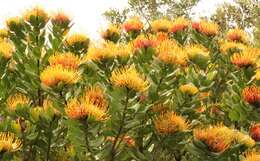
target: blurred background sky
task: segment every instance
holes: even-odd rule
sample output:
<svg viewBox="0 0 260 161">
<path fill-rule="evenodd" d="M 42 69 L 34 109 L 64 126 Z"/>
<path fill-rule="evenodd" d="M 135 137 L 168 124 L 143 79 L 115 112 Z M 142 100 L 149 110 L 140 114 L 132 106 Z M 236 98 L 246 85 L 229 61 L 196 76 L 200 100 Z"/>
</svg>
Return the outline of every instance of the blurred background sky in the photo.
<svg viewBox="0 0 260 161">
<path fill-rule="evenodd" d="M 102 15 L 102 13 L 110 8 L 122 8 L 127 6 L 127 0 L 0 0 L 1 3 L 0 8 L 0 25 L 2 28 L 5 24 L 5 20 L 9 17 L 18 15 L 22 13 L 27 9 L 36 5 L 38 5 L 50 12 L 61 11 L 68 13 L 72 17 L 75 24 L 72 29 L 73 31 L 86 33 L 87 35 L 93 39 L 96 39 L 99 35 L 100 28 L 104 27 L 106 25 L 106 21 Z M 225 1 L 232 1 L 230 0 L 202 0 L 194 9 L 197 17 L 211 15 L 209 14 L 213 13 L 217 5 L 222 3 Z"/>
</svg>

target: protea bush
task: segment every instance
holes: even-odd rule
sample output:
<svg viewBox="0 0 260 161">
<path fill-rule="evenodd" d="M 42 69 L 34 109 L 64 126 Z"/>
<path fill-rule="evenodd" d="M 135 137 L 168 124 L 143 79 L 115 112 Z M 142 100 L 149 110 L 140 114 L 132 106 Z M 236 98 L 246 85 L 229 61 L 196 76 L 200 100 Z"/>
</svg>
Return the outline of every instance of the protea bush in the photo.
<svg viewBox="0 0 260 161">
<path fill-rule="evenodd" d="M 0 103 L 1 107 L 0 136 L 0 160 L 9 161 L 213 161 L 259 161 L 260 129 L 260 48 L 254 48 L 254 42 L 250 41 L 249 35 L 243 30 L 236 28 L 221 33 L 221 27 L 213 22 L 204 20 L 195 21 L 182 17 L 175 19 L 159 19 L 147 24 L 137 17 L 131 17 L 122 24 L 114 24 L 103 30 L 99 42 L 92 42 L 85 34 L 69 32 L 73 21 L 67 14 L 61 12 L 51 15 L 38 6 L 27 11 L 21 16 L 13 17 L 6 20 L 6 28 L 0 30 L 1 79 L 0 84 Z"/>
</svg>

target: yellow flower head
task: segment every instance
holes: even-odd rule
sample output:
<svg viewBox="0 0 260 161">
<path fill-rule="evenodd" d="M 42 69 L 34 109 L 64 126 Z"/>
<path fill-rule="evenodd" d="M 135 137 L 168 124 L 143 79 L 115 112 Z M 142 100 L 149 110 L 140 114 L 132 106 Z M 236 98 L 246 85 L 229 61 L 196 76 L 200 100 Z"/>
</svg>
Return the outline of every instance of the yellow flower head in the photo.
<svg viewBox="0 0 260 161">
<path fill-rule="evenodd" d="M 0 55 L 6 59 L 10 59 L 11 58 L 13 53 L 15 52 L 15 48 L 13 44 L 9 42 L 5 41 L 1 42 L 0 43 Z"/>
<path fill-rule="evenodd" d="M 103 110 L 107 110 L 108 104 L 108 100 L 107 102 L 106 97 L 102 88 L 101 90 L 101 87 L 97 86 L 93 86 L 89 88 L 88 88 L 85 93 L 85 100 L 87 100 L 92 104 Z"/>
<path fill-rule="evenodd" d="M 243 144 L 250 148 L 254 147 L 256 143 L 250 136 L 243 133 L 239 131 L 234 131 L 235 139 L 239 144 Z"/>
<path fill-rule="evenodd" d="M 199 56 L 209 58 L 210 55 L 209 52 L 204 46 L 200 45 L 192 45 L 187 47 L 186 46 L 186 50 L 188 55 L 190 59 L 192 59 L 197 56 Z"/>
<path fill-rule="evenodd" d="M 260 152 L 247 152 L 245 155 L 245 159 L 242 161 L 259 161 L 260 159 Z"/>
<path fill-rule="evenodd" d="M 166 40 L 164 41 L 163 41 L 158 45 L 156 49 L 156 53 L 158 58 L 159 59 L 165 63 L 170 64 L 175 64 L 179 65 L 186 66 L 187 64 L 188 57 L 186 52 L 173 41 L 171 40 Z"/>
<path fill-rule="evenodd" d="M 169 29 L 171 25 L 171 22 L 167 19 L 157 19 L 159 20 L 155 20 L 151 22 L 151 30 L 155 32 L 168 32 Z"/>
<path fill-rule="evenodd" d="M 86 51 L 88 48 L 90 40 L 87 36 L 86 36 L 82 34 L 76 33 L 74 34 L 73 34 L 67 37 L 65 41 L 67 46 L 70 48 L 72 48 L 74 50 L 81 50 Z"/>
<path fill-rule="evenodd" d="M 6 24 L 7 28 L 11 31 L 17 31 L 21 29 L 22 29 L 23 25 L 23 20 L 19 17 L 12 17 L 6 20 Z"/>
<path fill-rule="evenodd" d="M 107 115 L 106 111 L 99 108 L 94 105 L 88 100 L 84 100 L 83 98 L 80 100 L 73 98 L 75 99 L 70 100 L 67 105 L 65 109 L 65 111 L 69 118 L 74 119 L 84 119 L 88 116 L 94 117 L 97 120 L 101 121 L 107 119 Z"/>
<path fill-rule="evenodd" d="M 134 48 L 138 49 L 142 49 L 142 48 L 146 49 L 150 47 L 152 47 L 152 48 L 156 46 L 157 44 L 157 38 L 155 36 L 151 35 L 146 35 L 148 36 L 143 35 L 139 35 L 133 42 L 134 46 Z"/>
<path fill-rule="evenodd" d="M 22 143 L 18 138 L 17 139 L 13 133 L 5 132 L 0 132 L 0 152 L 14 152 L 18 150 L 19 150 L 22 145 Z"/>
<path fill-rule="evenodd" d="M 3 39 L 7 38 L 8 36 L 8 30 L 4 29 L 0 29 L 0 38 Z"/>
<path fill-rule="evenodd" d="M 246 47 L 244 44 L 236 42 L 223 42 L 225 43 L 221 43 L 220 46 L 220 50 L 223 54 L 227 54 L 229 51 L 233 53 L 233 51 L 245 51 L 243 50 L 247 49 L 247 45 Z"/>
<path fill-rule="evenodd" d="M 122 28 L 127 32 L 140 32 L 143 28 L 144 26 L 140 19 L 141 18 L 136 17 L 132 17 L 132 18 L 123 23 Z"/>
<path fill-rule="evenodd" d="M 183 31 L 189 26 L 190 22 L 190 21 L 182 17 L 180 17 L 176 19 L 170 24 L 170 29 L 168 30 L 172 33 L 175 33 L 179 31 Z"/>
<path fill-rule="evenodd" d="M 130 56 L 133 52 L 133 47 L 130 43 L 128 44 L 119 43 L 117 44 L 111 42 L 107 42 L 103 44 L 101 45 L 103 46 L 96 46 L 94 45 L 90 46 L 86 55 L 84 58 L 84 61 L 90 61 L 99 62 L 108 59 L 116 58 L 117 57 L 122 58 L 126 58 Z"/>
<path fill-rule="evenodd" d="M 61 82 L 65 83 L 66 84 L 73 84 L 77 82 L 80 78 L 80 76 L 78 72 L 73 70 L 67 69 L 60 65 L 56 65 L 54 66 L 48 66 L 45 70 L 44 69 L 40 75 L 40 79 L 43 84 L 47 86 L 52 86 L 56 85 Z"/>
<path fill-rule="evenodd" d="M 246 67 L 254 65 L 256 63 L 257 55 L 253 52 L 249 50 L 246 50 L 241 53 L 235 53 L 231 56 L 231 60 L 232 64 L 233 64 L 239 67 Z"/>
<path fill-rule="evenodd" d="M 47 13 L 46 14 L 45 10 L 38 6 L 35 7 L 31 9 L 26 11 L 23 16 L 24 20 L 29 23 L 33 26 L 38 26 L 40 25 L 41 27 L 45 25 L 49 19 L 49 17 Z"/>
<path fill-rule="evenodd" d="M 181 92 L 186 93 L 192 95 L 194 95 L 199 92 L 198 88 L 192 84 L 190 82 L 189 84 L 181 85 L 179 88 Z"/>
<path fill-rule="evenodd" d="M 88 114 L 86 110 L 85 104 L 83 104 L 78 100 L 74 98 L 74 99 L 69 100 L 65 109 L 65 111 L 69 118 L 74 119 L 82 119 L 86 118 Z"/>
<path fill-rule="evenodd" d="M 213 151 L 211 152 L 221 153 L 228 149 L 234 140 L 235 137 L 234 134 L 233 130 L 226 127 L 226 126 L 221 125 L 217 125 L 215 126 L 211 126 L 207 128 L 203 129 L 195 129 L 194 132 L 194 138 L 197 140 L 201 141 L 208 146 L 208 150 Z"/>
<path fill-rule="evenodd" d="M 51 56 L 50 55 L 49 62 L 51 66 L 61 65 L 65 68 L 71 69 L 75 70 L 78 69 L 78 68 L 80 64 L 80 58 L 72 53 L 70 52 L 66 52 L 68 53 L 57 53 Z"/>
<path fill-rule="evenodd" d="M 113 71 L 112 72 L 110 80 L 113 85 L 115 86 L 122 87 L 126 87 L 129 89 L 131 89 L 139 92 L 143 92 L 147 90 L 149 86 L 149 82 L 143 78 L 143 76 L 139 73 L 137 71 L 133 65 L 132 66 L 128 66 L 117 69 L 116 69 Z"/>
<path fill-rule="evenodd" d="M 203 21 L 197 22 L 193 22 L 192 24 L 192 28 L 199 32 L 208 36 L 214 36 L 218 34 L 219 30 L 219 26 L 216 24 L 215 23 L 202 20 Z"/>
<path fill-rule="evenodd" d="M 111 25 L 105 30 L 101 31 L 101 37 L 105 40 L 109 40 L 115 42 L 120 38 L 120 30 L 119 26 L 115 25 Z"/>
<path fill-rule="evenodd" d="M 69 16 L 62 12 L 59 12 L 55 14 L 51 17 L 51 21 L 53 25 L 57 25 L 62 28 L 68 28 L 70 23 L 71 23 L 71 18 Z"/>
<path fill-rule="evenodd" d="M 14 111 L 15 110 L 17 105 L 29 105 L 30 103 L 30 101 L 28 97 L 23 94 L 19 93 L 16 93 L 16 94 L 9 96 L 7 100 L 7 104 L 8 108 L 10 111 Z"/>
<path fill-rule="evenodd" d="M 247 33 L 243 30 L 236 28 L 238 29 L 231 29 L 227 32 L 227 36 L 226 34 L 228 40 L 233 41 L 245 43 L 248 43 L 248 37 Z"/>
<path fill-rule="evenodd" d="M 162 113 L 155 121 L 154 120 L 155 128 L 157 131 L 159 133 L 167 135 L 168 134 L 174 134 L 175 132 L 188 130 L 190 125 L 189 124 L 187 120 L 183 117 L 178 115 L 174 112 L 168 112 L 166 113 Z"/>
</svg>

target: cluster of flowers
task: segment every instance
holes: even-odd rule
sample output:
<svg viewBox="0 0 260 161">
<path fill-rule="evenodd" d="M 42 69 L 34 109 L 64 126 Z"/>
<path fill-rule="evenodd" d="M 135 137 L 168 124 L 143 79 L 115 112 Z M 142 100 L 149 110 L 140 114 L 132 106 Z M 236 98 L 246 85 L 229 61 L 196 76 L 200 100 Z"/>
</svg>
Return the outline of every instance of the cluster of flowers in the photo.
<svg viewBox="0 0 260 161">
<path fill-rule="evenodd" d="M 211 60 L 214 56 L 210 48 L 197 42 L 184 43 L 178 36 L 178 34 L 186 34 L 190 32 L 214 41 L 220 33 L 219 26 L 215 23 L 203 20 L 197 22 L 193 22 L 183 17 L 178 18 L 172 21 L 167 19 L 161 19 L 151 22 L 150 26 L 146 28 L 139 18 L 135 17 L 128 20 L 121 25 L 110 25 L 107 30 L 102 31 L 101 35 L 104 40 L 99 44 L 90 44 L 90 40 L 85 35 L 79 34 L 73 34 L 66 36 L 69 30 L 71 19 L 63 13 L 59 13 L 51 17 L 42 9 L 37 7 L 28 11 L 21 17 L 16 17 L 8 19 L 6 23 L 7 29 L 0 30 L 0 55 L 6 60 L 11 62 L 16 50 L 8 33 L 21 34 L 22 29 L 27 23 L 34 27 L 41 28 L 50 21 L 54 27 L 55 33 L 61 32 L 62 42 L 66 50 L 61 52 L 57 51 L 51 54 L 48 58 L 47 66 L 44 66 L 39 73 L 39 78 L 42 88 L 50 90 L 75 84 L 80 83 L 84 74 L 81 69 L 81 65 L 93 63 L 100 67 L 99 69 L 105 71 L 106 83 L 110 84 L 114 87 L 123 88 L 137 93 L 145 97 L 152 83 L 148 76 L 139 71 L 138 65 L 145 65 L 146 62 L 139 64 L 134 62 L 136 57 L 152 52 L 151 59 L 167 65 L 182 69 L 186 75 L 189 67 L 193 66 L 197 71 L 201 70 L 205 70 L 205 67 L 212 65 Z M 195 129 L 189 120 L 181 114 L 169 109 L 166 105 L 158 103 L 151 106 L 153 111 L 158 114 L 152 121 L 156 132 L 160 135 L 171 135 L 182 132 L 193 130 L 193 139 L 195 144 L 199 141 L 207 145 L 207 149 L 212 152 L 218 153 L 222 153 L 229 149 L 232 145 L 238 143 L 244 145 L 248 148 L 255 148 L 256 142 L 260 142 L 260 123 L 252 124 L 248 134 L 222 124 L 219 124 L 206 127 L 196 127 Z M 230 65 L 235 68 L 241 70 L 252 68 L 254 73 L 251 79 L 254 84 L 246 87 L 241 91 L 241 95 L 245 103 L 249 104 L 256 108 L 259 108 L 260 96 L 260 88 L 257 84 L 260 79 L 260 50 L 249 46 L 250 42 L 247 34 L 243 30 L 237 29 L 230 29 L 224 36 L 225 40 L 216 40 L 219 47 L 219 53 L 231 60 Z M 94 85 L 85 89 L 82 95 L 68 99 L 64 105 L 65 117 L 76 120 L 84 120 L 90 117 L 102 122 L 107 120 L 114 115 L 108 112 L 109 102 L 107 94 L 102 86 Z M 22 145 L 21 141 L 12 134 L 7 132 L 2 132 L 0 135 L 0 152 L 10 152 L 17 151 Z M 9 96 L 6 102 L 9 112 L 15 111 L 18 106 L 29 105 L 33 105 L 34 100 L 30 97 L 21 93 L 17 93 Z M 41 114 L 51 109 L 55 115 L 63 115 L 54 106 L 52 101 L 48 97 L 44 98 L 43 103 L 31 109 L 31 112 L 35 119 L 39 119 Z M 181 93 L 190 97 L 200 95 L 200 97 L 207 97 L 210 93 L 204 93 L 199 90 L 201 89 L 191 82 L 182 83 L 178 88 Z M 117 143 L 118 137 L 130 147 L 135 147 L 135 142 L 130 135 L 119 135 L 116 137 L 107 137 L 108 141 Z M 260 156 L 259 152 L 250 152 L 246 154 L 245 161 L 258 161 Z M 116 67 L 106 66 L 102 69 L 101 64 L 105 64 L 111 61 L 120 64 Z M 15 68 L 16 62 L 9 64 L 9 67 Z M 45 51 L 41 53 L 41 57 L 49 53 Z M 29 35 L 25 40 L 32 41 Z M 198 112 L 202 113 L 204 109 L 199 109 Z"/>
</svg>

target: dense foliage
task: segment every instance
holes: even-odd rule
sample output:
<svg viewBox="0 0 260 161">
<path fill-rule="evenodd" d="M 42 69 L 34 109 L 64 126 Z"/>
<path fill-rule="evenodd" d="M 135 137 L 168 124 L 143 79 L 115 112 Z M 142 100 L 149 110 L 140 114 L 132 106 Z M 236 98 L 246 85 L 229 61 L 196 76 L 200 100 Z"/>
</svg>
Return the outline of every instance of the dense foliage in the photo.
<svg viewBox="0 0 260 161">
<path fill-rule="evenodd" d="M 36 7 L 27 11 L 21 16 L 10 18 L 6 21 L 6 28 L 0 31 L 1 78 L 0 85 L 0 103 L 1 107 L 0 136 L 0 158 L 5 161 L 114 161 L 259 161 L 260 121 L 260 48 L 254 48 L 246 32 L 238 28 L 230 29 L 226 34 L 220 34 L 220 26 L 210 21 L 192 21 L 179 16 L 173 20 L 159 19 L 149 22 L 149 27 L 142 23 L 138 17 L 133 17 L 128 19 L 120 25 L 111 25 L 101 33 L 102 40 L 97 43 L 92 43 L 84 34 L 76 33 L 69 33 L 72 24 L 70 17 L 63 13 L 50 15 L 40 8 Z"/>
</svg>

